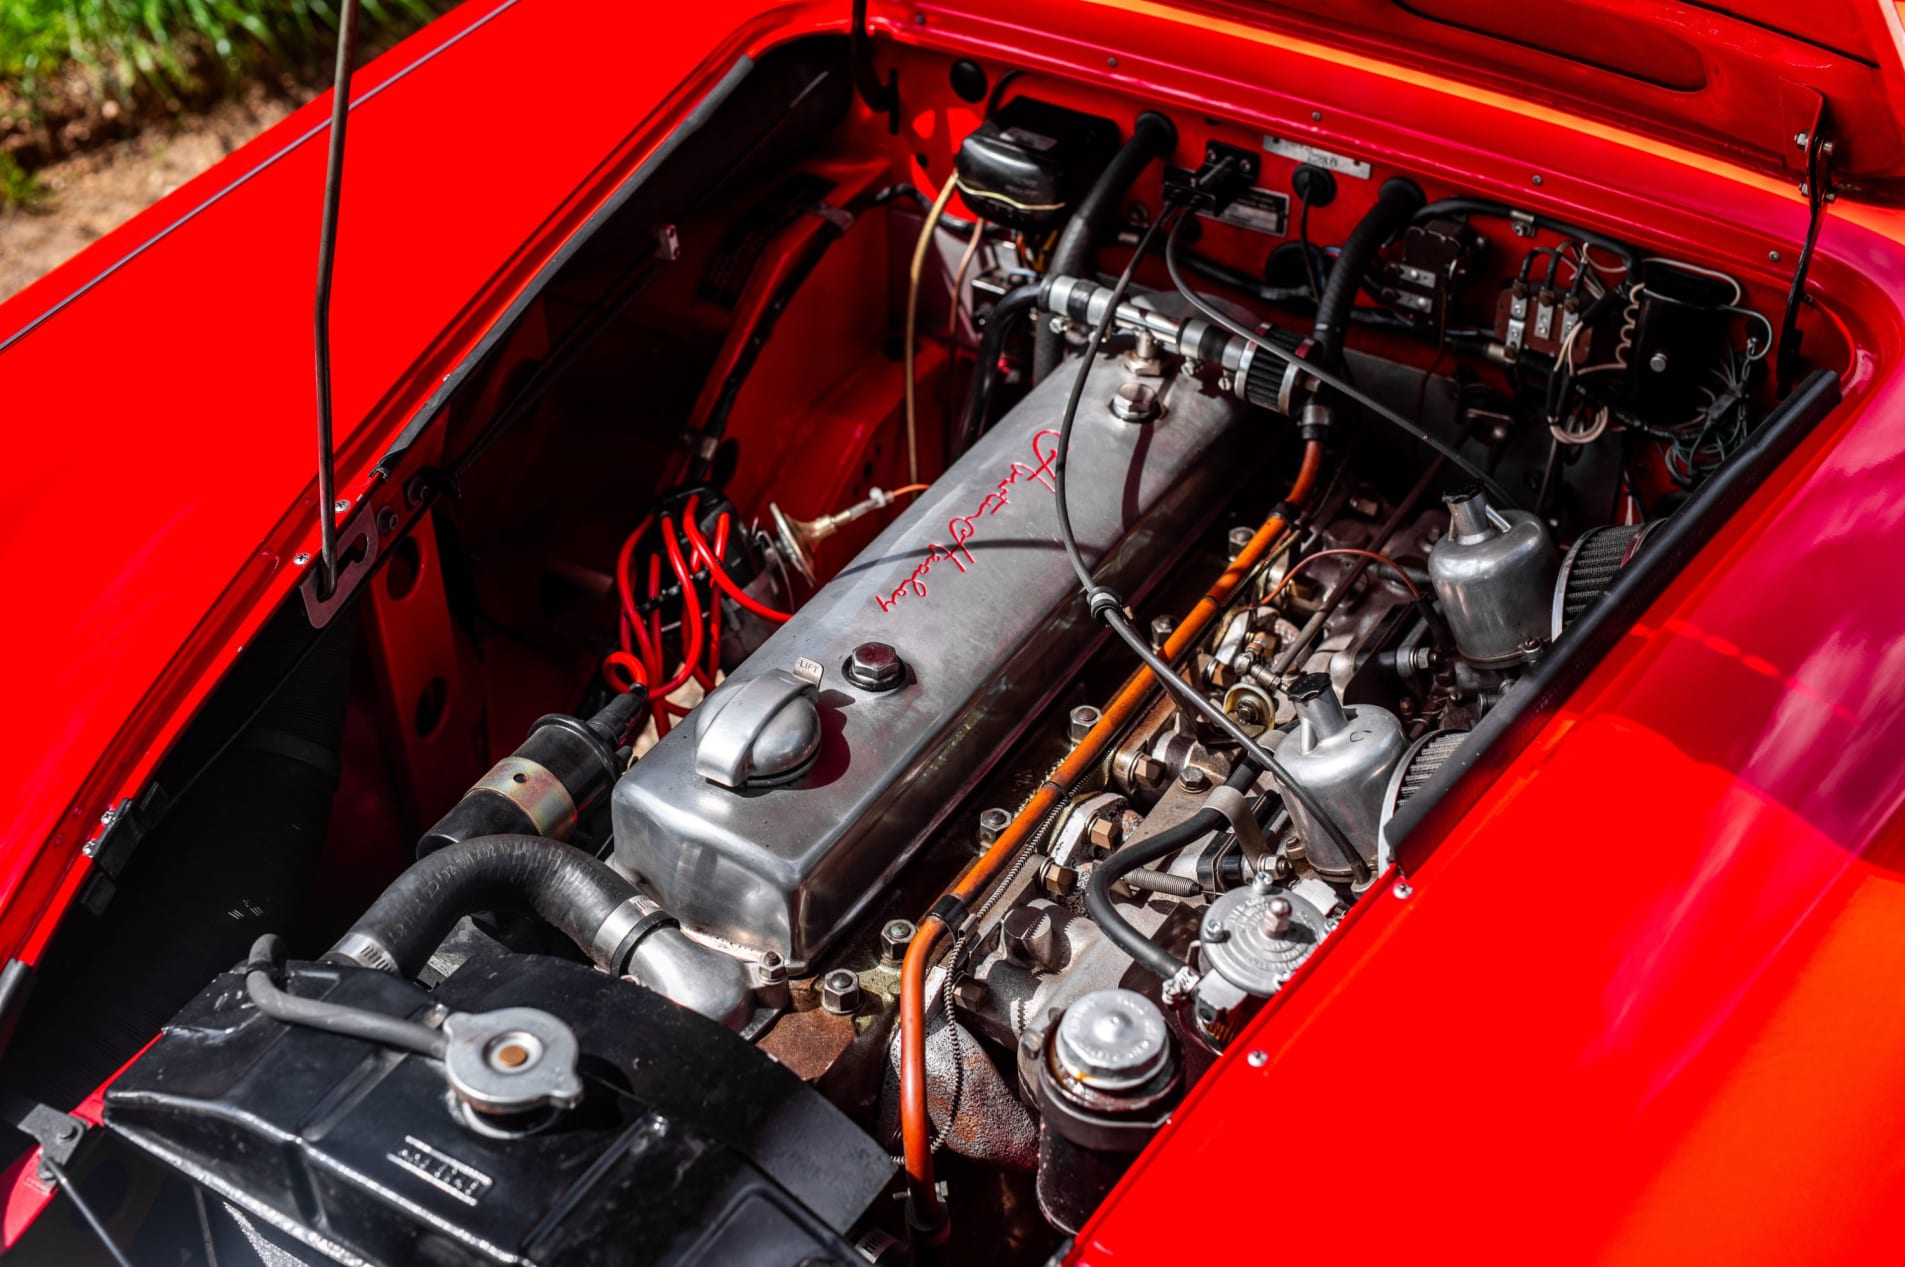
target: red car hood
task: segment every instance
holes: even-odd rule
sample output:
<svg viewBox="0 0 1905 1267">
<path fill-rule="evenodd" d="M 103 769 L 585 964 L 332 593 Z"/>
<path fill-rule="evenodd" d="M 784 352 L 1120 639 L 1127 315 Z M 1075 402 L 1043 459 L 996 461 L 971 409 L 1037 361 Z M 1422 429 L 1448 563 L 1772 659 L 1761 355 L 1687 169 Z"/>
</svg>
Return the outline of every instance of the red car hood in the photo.
<svg viewBox="0 0 1905 1267">
<path fill-rule="evenodd" d="M 6 646 L 13 717 L 0 742 L 7 794 L 0 805 L 0 956 L 33 959 L 87 870 L 81 847 L 101 831 L 100 814 L 138 791 L 169 743 L 264 618 L 302 577 L 294 556 L 315 548 L 315 415 L 311 318 L 329 105 L 328 93 L 0 307 L 0 387 L 14 459 L 0 466 L 0 591 L 9 598 Z M 565 242 L 741 58 L 790 36 L 845 26 L 846 5 L 707 0 L 673 13 L 661 39 L 646 5 L 570 0 L 473 0 L 365 68 L 355 82 L 333 308 L 339 496 L 362 495 L 371 466 Z"/>
<path fill-rule="evenodd" d="M 1876 192 L 1905 180 L 1905 40 L 1895 6 L 1875 0 L 1736 0 L 1723 6 L 1660 0 L 1281 0 L 1191 0 L 1187 6 L 1209 14 L 1220 38 L 1223 23 L 1276 31 L 1373 56 L 1663 138 L 1764 171 L 1804 172 L 1804 154 L 1795 137 L 1815 130 L 1823 109 L 1835 141 L 1834 168 L 1840 179 Z M 957 0 L 947 8 L 974 12 L 1005 8 L 984 0 Z M 1163 7 L 1139 0 L 1128 8 Z"/>
</svg>

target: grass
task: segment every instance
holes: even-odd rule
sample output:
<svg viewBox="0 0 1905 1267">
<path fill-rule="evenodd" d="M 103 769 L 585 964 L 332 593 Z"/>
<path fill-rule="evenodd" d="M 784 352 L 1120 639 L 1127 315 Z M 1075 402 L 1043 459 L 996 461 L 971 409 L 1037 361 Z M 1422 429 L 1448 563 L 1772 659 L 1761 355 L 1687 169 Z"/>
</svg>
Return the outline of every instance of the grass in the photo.
<svg viewBox="0 0 1905 1267">
<path fill-rule="evenodd" d="M 0 0 L 0 208 L 32 205 L 38 197 L 33 169 L 87 143 L 121 132 L 138 121 L 206 104 L 252 81 L 325 80 L 334 54 L 337 3 L 320 0 Z M 454 0 L 361 0 L 360 50 L 381 48 L 447 9 Z"/>
<path fill-rule="evenodd" d="M 334 5 L 307 0 L 0 0 L 0 81 L 14 85 L 29 99 L 42 84 L 75 66 L 100 80 L 103 91 L 121 94 L 191 95 L 203 89 L 208 70 L 237 81 L 265 62 L 287 67 L 302 66 L 331 47 L 337 17 Z M 362 0 L 365 31 L 419 24 L 436 15 L 430 0 Z"/>
</svg>

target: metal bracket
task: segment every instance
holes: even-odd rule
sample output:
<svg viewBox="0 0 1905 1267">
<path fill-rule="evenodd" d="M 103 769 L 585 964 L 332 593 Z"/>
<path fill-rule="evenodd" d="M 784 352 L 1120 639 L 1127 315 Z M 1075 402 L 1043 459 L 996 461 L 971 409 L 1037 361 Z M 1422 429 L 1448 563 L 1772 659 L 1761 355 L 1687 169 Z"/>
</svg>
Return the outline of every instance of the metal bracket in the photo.
<svg viewBox="0 0 1905 1267">
<path fill-rule="evenodd" d="M 136 803 L 130 798 L 124 799 L 101 815 L 101 831 L 82 845 L 82 854 L 93 862 L 93 870 L 79 900 L 84 907 L 96 915 L 102 913 L 116 893 L 116 880 L 133 852 L 167 807 L 168 797 L 156 782 L 147 786 Z"/>
<path fill-rule="evenodd" d="M 61 1168 L 68 1164 L 85 1136 L 88 1123 L 75 1115 L 59 1111 L 17 1093 L 9 1092 L 0 1097 L 0 1115 L 9 1124 L 38 1143 L 41 1150 L 41 1166 L 39 1176 L 43 1182 L 54 1183 L 54 1176 L 43 1167 L 46 1160 Z"/>
<path fill-rule="evenodd" d="M 308 619 L 314 629 L 324 628 L 350 600 L 359 586 L 373 571 L 380 555 L 380 514 L 367 495 L 359 505 L 358 512 L 338 535 L 338 540 L 345 543 L 339 553 L 340 568 L 328 595 L 323 594 L 324 570 L 319 560 L 300 587 Z"/>
<path fill-rule="evenodd" d="M 1258 869 L 1258 864 L 1271 850 L 1244 794 L 1226 784 L 1219 786 L 1208 795 L 1204 803 L 1207 808 L 1213 809 L 1224 815 L 1237 838 L 1240 848 L 1253 871 Z"/>
</svg>

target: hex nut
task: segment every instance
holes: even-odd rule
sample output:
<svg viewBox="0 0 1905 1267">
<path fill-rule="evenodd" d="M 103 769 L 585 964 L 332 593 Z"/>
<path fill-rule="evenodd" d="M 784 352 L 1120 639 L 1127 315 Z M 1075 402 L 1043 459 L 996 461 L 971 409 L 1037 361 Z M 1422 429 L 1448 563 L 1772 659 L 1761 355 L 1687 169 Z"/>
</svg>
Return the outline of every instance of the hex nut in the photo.
<svg viewBox="0 0 1905 1267">
<path fill-rule="evenodd" d="M 858 1007 L 861 1000 L 861 988 L 857 977 L 851 970 L 837 969 L 824 974 L 821 985 L 821 1001 L 823 1009 L 834 1015 L 851 1015 Z"/>
<path fill-rule="evenodd" d="M 1063 897 L 1076 890 L 1078 883 L 1078 872 L 1074 869 L 1049 860 L 1041 867 L 1040 876 L 1041 887 L 1052 897 Z"/>
<path fill-rule="evenodd" d="M 881 952 L 882 962 L 890 966 L 897 966 L 903 962 L 907 949 L 917 930 L 913 922 L 905 919 L 895 919 L 885 923 L 881 930 Z"/>
<path fill-rule="evenodd" d="M 869 641 L 855 646 L 843 665 L 843 674 L 852 685 L 871 692 L 883 692 L 892 690 L 904 684 L 906 677 L 906 666 L 895 648 L 886 643 Z"/>
<path fill-rule="evenodd" d="M 1012 819 L 1011 813 L 1003 808 L 994 807 L 982 811 L 979 819 L 978 834 L 981 844 L 990 845 L 1010 826 Z"/>
<path fill-rule="evenodd" d="M 1089 705 L 1080 705 L 1071 710 L 1068 717 L 1068 731 L 1070 739 L 1075 743 L 1083 740 L 1085 736 L 1098 722 L 1102 712 L 1096 707 Z"/>
<path fill-rule="evenodd" d="M 1146 786 L 1155 786 L 1165 782 L 1169 774 L 1168 766 L 1160 758 L 1147 754 L 1137 757 L 1132 766 L 1132 775 L 1134 782 Z"/>
</svg>

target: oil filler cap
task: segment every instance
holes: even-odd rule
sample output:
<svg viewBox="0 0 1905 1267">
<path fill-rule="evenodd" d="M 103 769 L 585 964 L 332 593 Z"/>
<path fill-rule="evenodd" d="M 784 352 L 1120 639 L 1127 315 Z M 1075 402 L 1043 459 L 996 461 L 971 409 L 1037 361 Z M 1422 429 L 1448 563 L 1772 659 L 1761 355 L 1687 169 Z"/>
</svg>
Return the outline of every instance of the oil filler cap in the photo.
<svg viewBox="0 0 1905 1267">
<path fill-rule="evenodd" d="M 713 783 L 736 790 L 770 787 L 792 782 L 807 772 L 818 754 L 822 734 L 814 683 L 778 667 L 730 689 L 719 690 L 697 708 L 694 763 L 697 775 Z"/>
</svg>

